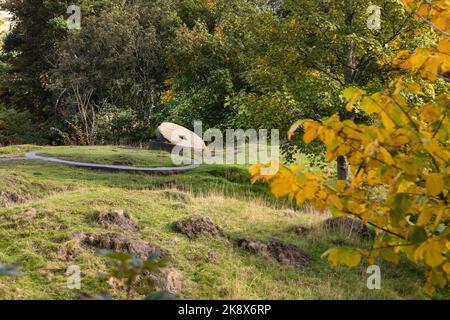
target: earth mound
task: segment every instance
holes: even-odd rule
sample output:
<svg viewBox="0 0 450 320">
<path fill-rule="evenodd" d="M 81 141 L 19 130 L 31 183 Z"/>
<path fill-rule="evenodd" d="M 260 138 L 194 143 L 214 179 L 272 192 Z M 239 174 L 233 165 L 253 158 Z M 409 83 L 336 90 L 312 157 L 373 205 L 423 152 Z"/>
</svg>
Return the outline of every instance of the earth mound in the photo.
<svg viewBox="0 0 450 320">
<path fill-rule="evenodd" d="M 151 255 L 156 255 L 165 256 L 164 252 L 158 247 L 140 239 L 133 239 L 127 235 L 123 234 L 109 233 L 98 233 L 88 234 L 81 233 L 73 235 L 73 238 L 78 240 L 82 247 L 110 250 L 116 252 L 122 252 L 130 254 L 144 260 L 148 258 Z"/>
<path fill-rule="evenodd" d="M 221 228 L 212 222 L 209 218 L 196 216 L 190 218 L 179 221 L 174 223 L 173 228 L 175 231 L 183 234 L 187 236 L 188 238 L 193 239 L 197 238 L 200 236 L 206 236 L 219 237 L 223 235 Z"/>
<path fill-rule="evenodd" d="M 110 228 L 117 227 L 134 232 L 139 230 L 140 228 L 133 222 L 131 217 L 128 213 L 123 210 L 110 210 L 103 212 L 96 212 L 94 215 L 93 220 L 98 224 L 106 228 Z"/>
<path fill-rule="evenodd" d="M 266 258 L 274 259 L 279 263 L 283 265 L 299 266 L 303 266 L 312 259 L 305 253 L 299 250 L 296 246 L 289 244 L 285 243 L 280 240 L 275 238 L 271 238 L 266 242 L 262 241 L 242 239 L 238 241 L 238 247 L 242 248 L 246 250 L 259 255 Z"/>
</svg>

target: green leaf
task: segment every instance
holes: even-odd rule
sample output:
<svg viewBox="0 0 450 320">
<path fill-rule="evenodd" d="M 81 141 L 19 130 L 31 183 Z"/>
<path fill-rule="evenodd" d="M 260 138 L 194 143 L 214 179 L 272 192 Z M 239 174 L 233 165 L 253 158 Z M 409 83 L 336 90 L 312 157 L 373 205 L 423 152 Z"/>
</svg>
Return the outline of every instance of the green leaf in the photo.
<svg viewBox="0 0 450 320">
<path fill-rule="evenodd" d="M 99 250 L 97 253 L 97 254 L 108 258 L 112 260 L 123 261 L 121 262 L 127 261 L 133 259 L 133 255 L 132 257 L 130 254 L 119 252 L 113 252 L 106 250 Z"/>
<path fill-rule="evenodd" d="M 169 292 L 165 291 L 160 291 L 162 292 L 159 292 L 149 295 L 145 297 L 145 300 L 153 300 L 151 301 L 160 300 L 172 300 L 174 295 Z"/>
<path fill-rule="evenodd" d="M 0 264 L 0 276 L 16 276 L 20 275 L 20 271 L 18 267 L 17 266 Z"/>
<path fill-rule="evenodd" d="M 394 221 L 394 223 L 398 224 L 399 222 L 406 214 L 410 205 L 410 198 L 409 194 L 405 193 L 400 193 L 395 195 L 393 203 L 393 213 L 392 217 Z"/>
<path fill-rule="evenodd" d="M 410 240 L 413 244 L 417 246 L 421 244 L 427 240 L 428 238 L 427 234 L 424 228 L 422 227 L 416 227 L 411 234 L 410 239 Z"/>
</svg>

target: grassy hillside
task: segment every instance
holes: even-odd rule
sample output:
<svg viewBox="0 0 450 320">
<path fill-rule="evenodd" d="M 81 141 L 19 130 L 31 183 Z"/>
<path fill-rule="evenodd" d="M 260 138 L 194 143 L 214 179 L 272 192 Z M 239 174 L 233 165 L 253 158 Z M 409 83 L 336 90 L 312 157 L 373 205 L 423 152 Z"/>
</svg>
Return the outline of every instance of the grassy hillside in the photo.
<svg viewBox="0 0 450 320">
<path fill-rule="evenodd" d="M 107 291 L 115 298 L 125 298 L 125 292 L 119 285 L 106 281 L 107 261 L 94 253 L 98 248 L 82 246 L 74 240 L 74 234 L 81 233 L 89 234 L 102 233 L 120 234 L 136 240 L 143 240 L 162 249 L 167 255 L 168 267 L 179 279 L 178 297 L 190 299 L 378 299 L 418 299 L 427 298 L 422 289 L 422 268 L 404 261 L 398 266 L 381 263 L 382 290 L 368 290 L 366 286 L 366 265 L 356 269 L 332 268 L 319 257 L 328 247 L 357 242 L 367 246 L 363 239 L 353 233 L 326 230 L 322 224 L 330 215 L 305 208 L 293 208 L 285 201 L 274 200 L 263 185 L 251 185 L 245 166 L 203 166 L 196 170 L 176 175 L 154 175 L 139 173 L 113 173 L 80 169 L 38 161 L 0 162 L 0 263 L 19 264 L 23 275 L 13 278 L 0 278 L 0 299 L 75 299 L 80 292 L 67 289 L 65 272 L 69 265 L 79 265 L 82 273 L 82 293 L 92 295 Z M 295 247 L 310 258 L 300 265 L 287 265 L 239 247 L 238 239 L 267 241 L 274 237 Z M 172 223 L 193 216 L 208 217 L 223 230 L 223 236 L 192 239 L 173 230 Z M 117 227 L 106 228 L 93 220 L 95 213 L 121 209 L 130 214 L 137 229 L 132 231 Z M 17 147 L 0 150 L 0 156 L 19 155 L 23 152 L 38 147 Z M 79 159 L 92 156 L 84 149 L 70 148 L 70 156 Z M 133 297 L 139 299 L 145 296 L 145 286 L 142 281 L 137 287 Z M 139 154 L 139 160 L 132 154 L 121 154 L 129 162 L 150 160 Z M 44 154 L 63 155 L 62 149 L 45 148 Z M 102 154 L 106 150 L 99 148 L 94 151 Z M 103 161 L 109 161 L 110 157 L 103 154 Z"/>
<path fill-rule="evenodd" d="M 72 147 L 59 147 L 45 148 L 39 151 L 39 155 L 53 157 L 60 159 L 81 162 L 86 162 L 100 164 L 104 164 L 121 165 L 139 167 L 153 167 L 176 166 L 172 161 L 169 153 L 162 151 L 145 150 L 120 147 L 105 146 L 89 147 Z"/>
</svg>

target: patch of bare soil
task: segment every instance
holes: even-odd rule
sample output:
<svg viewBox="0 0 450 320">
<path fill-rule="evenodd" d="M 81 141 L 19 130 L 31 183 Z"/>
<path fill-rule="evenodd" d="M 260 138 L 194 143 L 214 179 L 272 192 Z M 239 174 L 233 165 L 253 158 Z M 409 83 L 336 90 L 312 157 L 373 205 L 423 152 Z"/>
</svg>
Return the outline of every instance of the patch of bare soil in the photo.
<svg viewBox="0 0 450 320">
<path fill-rule="evenodd" d="M 305 253 L 299 250 L 296 246 L 289 244 L 285 243 L 277 238 L 272 238 L 265 242 L 254 240 L 241 239 L 237 243 L 239 247 L 266 258 L 274 259 L 279 263 L 283 265 L 299 266 L 303 266 L 312 259 Z"/>
<path fill-rule="evenodd" d="M 73 239 L 76 239 L 80 243 L 82 247 L 110 250 L 116 252 L 124 252 L 145 260 L 151 255 L 156 254 L 163 256 L 166 254 L 158 247 L 140 239 L 134 239 L 125 234 L 107 233 L 97 233 L 89 234 L 79 233 L 73 235 Z"/>
<path fill-rule="evenodd" d="M 325 230 L 336 230 L 349 235 L 356 235 L 364 239 L 368 240 L 373 239 L 375 235 L 374 232 L 361 222 L 361 221 L 348 217 L 333 217 L 324 221 L 323 226 Z"/>
<path fill-rule="evenodd" d="M 111 210 L 103 212 L 96 212 L 94 215 L 93 220 L 98 224 L 106 228 L 111 228 L 116 227 L 134 232 L 140 229 L 137 224 L 133 222 L 131 217 L 126 211 L 119 209 L 121 210 Z"/>
<path fill-rule="evenodd" d="M 224 235 L 220 227 L 213 223 L 210 219 L 205 217 L 195 216 L 196 217 L 191 217 L 187 219 L 181 220 L 173 224 L 173 229 L 177 232 L 181 233 L 185 235 L 190 239 L 194 239 L 200 236 L 205 236 L 220 237 Z"/>
</svg>

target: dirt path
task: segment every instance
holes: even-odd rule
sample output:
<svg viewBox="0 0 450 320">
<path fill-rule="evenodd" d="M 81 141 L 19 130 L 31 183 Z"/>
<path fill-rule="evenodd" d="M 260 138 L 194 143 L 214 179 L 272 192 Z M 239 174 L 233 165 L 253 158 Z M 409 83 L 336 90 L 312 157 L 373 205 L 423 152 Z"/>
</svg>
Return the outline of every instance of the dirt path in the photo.
<svg viewBox="0 0 450 320">
<path fill-rule="evenodd" d="M 178 172 L 196 169 L 201 165 L 194 161 L 191 165 L 187 166 L 173 167 L 137 167 L 117 165 L 112 165 L 88 163 L 79 162 L 64 160 L 59 159 L 39 156 L 36 152 L 28 152 L 25 157 L 0 158 L 0 161 L 15 161 L 32 160 L 36 160 L 50 162 L 84 168 L 91 169 L 99 169 L 115 171 L 148 172 Z"/>
</svg>

